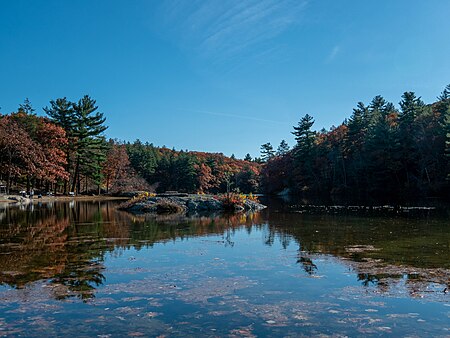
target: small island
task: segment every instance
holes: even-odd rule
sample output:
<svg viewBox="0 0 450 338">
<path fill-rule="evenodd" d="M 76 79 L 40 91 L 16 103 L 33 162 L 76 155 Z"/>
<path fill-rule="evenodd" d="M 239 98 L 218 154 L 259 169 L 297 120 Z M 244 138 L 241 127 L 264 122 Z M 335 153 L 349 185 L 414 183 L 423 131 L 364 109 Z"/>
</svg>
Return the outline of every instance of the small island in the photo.
<svg viewBox="0 0 450 338">
<path fill-rule="evenodd" d="M 159 195 L 146 193 L 142 193 L 130 200 L 122 204 L 119 208 L 129 212 L 138 214 L 147 213 L 162 214 L 185 213 L 204 213 L 227 212 L 242 212 L 246 211 L 257 212 L 267 207 L 260 203 L 254 195 L 250 195 L 233 193 L 217 195 L 192 194 L 173 192 L 167 192 Z"/>
</svg>

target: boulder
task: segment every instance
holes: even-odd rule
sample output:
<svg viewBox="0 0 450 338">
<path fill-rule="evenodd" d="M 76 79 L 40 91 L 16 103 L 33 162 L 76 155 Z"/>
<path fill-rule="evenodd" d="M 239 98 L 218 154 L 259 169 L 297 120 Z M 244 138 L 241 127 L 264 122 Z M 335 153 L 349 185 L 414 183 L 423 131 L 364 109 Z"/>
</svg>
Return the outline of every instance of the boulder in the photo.
<svg viewBox="0 0 450 338">
<path fill-rule="evenodd" d="M 224 211 L 224 207 L 223 203 L 212 196 L 205 196 L 181 194 L 163 194 L 165 195 L 160 195 L 138 200 L 136 202 L 126 203 L 125 206 L 119 208 L 135 213 L 178 213 L 182 212 L 195 213 L 211 213 Z M 265 206 L 254 201 L 246 200 L 243 204 L 235 206 L 235 212 L 252 211 L 257 211 L 262 210 Z"/>
</svg>

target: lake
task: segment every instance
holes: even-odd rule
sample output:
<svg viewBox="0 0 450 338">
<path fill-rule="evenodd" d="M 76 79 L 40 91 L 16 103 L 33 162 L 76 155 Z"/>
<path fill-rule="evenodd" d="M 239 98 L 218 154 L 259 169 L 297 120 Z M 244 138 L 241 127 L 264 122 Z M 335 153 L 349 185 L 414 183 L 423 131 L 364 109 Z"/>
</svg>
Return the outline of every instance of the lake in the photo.
<svg viewBox="0 0 450 338">
<path fill-rule="evenodd" d="M 171 337 L 208 336 L 212 337 L 385 336 L 421 336 L 450 337 L 450 215 L 444 210 L 363 211 L 357 212 L 318 208 L 315 212 L 269 203 L 269 208 L 258 214 L 182 218 L 177 216 L 135 216 L 115 209 L 118 202 L 73 202 L 50 203 L 0 209 L 0 336 L 23 337 L 61 336 L 92 337 Z"/>
</svg>

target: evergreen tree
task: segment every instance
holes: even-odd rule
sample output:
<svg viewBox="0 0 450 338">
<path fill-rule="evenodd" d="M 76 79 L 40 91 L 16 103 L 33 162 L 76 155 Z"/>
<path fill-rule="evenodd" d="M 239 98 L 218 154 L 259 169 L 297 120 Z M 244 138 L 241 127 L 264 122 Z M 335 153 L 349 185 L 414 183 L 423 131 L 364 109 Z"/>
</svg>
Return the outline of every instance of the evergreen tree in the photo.
<svg viewBox="0 0 450 338">
<path fill-rule="evenodd" d="M 252 158 L 250 154 L 248 153 L 247 153 L 244 159 L 244 161 L 251 162 L 252 160 Z"/>
<path fill-rule="evenodd" d="M 307 114 L 299 121 L 297 126 L 294 126 L 294 130 L 293 134 L 297 143 L 294 149 L 294 153 L 297 158 L 303 157 L 306 158 L 311 155 L 312 150 L 314 145 L 315 136 L 315 132 L 311 129 L 314 123 L 313 117 Z"/>
<path fill-rule="evenodd" d="M 269 142 L 262 145 L 261 146 L 261 159 L 265 162 L 269 161 L 271 159 L 275 156 L 275 152 L 272 145 Z"/>
<path fill-rule="evenodd" d="M 158 164 L 159 156 L 155 148 L 152 143 L 147 143 L 143 144 L 140 140 L 136 140 L 133 144 L 126 144 L 127 151 L 131 165 L 138 174 L 145 179 L 148 183 L 152 183 L 155 172 Z"/>
<path fill-rule="evenodd" d="M 316 136 L 316 133 L 311 129 L 314 123 L 313 117 L 307 114 L 299 121 L 298 126 L 294 126 L 294 132 L 291 133 L 295 136 L 296 144 L 293 150 L 294 160 L 294 174 L 297 190 L 301 191 L 305 191 L 309 190 L 314 181 L 314 171 L 313 167 L 314 155 L 314 144 Z"/>
<path fill-rule="evenodd" d="M 362 102 L 358 102 L 357 107 L 353 109 L 353 113 L 347 123 L 348 130 L 345 142 L 346 142 L 345 151 L 347 156 L 351 156 L 360 153 L 362 150 L 368 128 L 367 123 L 366 117 L 368 116 L 368 109 Z"/>
<path fill-rule="evenodd" d="M 243 170 L 235 174 L 236 187 L 242 192 L 247 194 L 249 193 L 253 193 L 257 192 L 258 186 L 258 178 L 256 173 L 248 166 L 247 166 L 243 168 Z"/>
<path fill-rule="evenodd" d="M 417 165 L 419 161 L 418 156 L 418 152 L 416 138 L 419 131 L 417 127 L 416 120 L 424 107 L 424 103 L 416 96 L 414 92 L 406 92 L 402 95 L 402 99 L 399 104 L 401 109 L 398 115 L 398 142 L 400 146 L 397 156 L 402 164 L 403 170 L 405 176 L 404 179 L 407 189 L 417 189 L 417 185 L 419 180 L 419 174 Z"/>
<path fill-rule="evenodd" d="M 369 105 L 367 113 L 367 124 L 369 128 L 369 129 L 373 129 L 376 124 L 379 123 L 380 119 L 381 119 L 385 118 L 385 114 L 388 109 L 387 108 L 387 104 L 388 104 L 385 99 L 382 96 L 378 95 L 374 97 Z"/>
<path fill-rule="evenodd" d="M 23 113 L 27 114 L 32 115 L 34 114 L 35 110 L 32 106 L 31 103 L 27 97 L 24 101 L 24 103 L 19 105 L 18 111 L 19 113 Z"/>
<path fill-rule="evenodd" d="M 396 127 L 395 118 L 397 113 L 393 104 L 387 102 L 380 96 L 376 96 L 369 107 L 372 123 L 369 129 L 366 143 L 367 157 L 368 190 L 372 195 L 380 198 L 384 195 L 393 197 L 398 195 L 398 190 L 400 183 L 398 175 L 401 168 L 398 154 L 399 146 L 395 125 Z"/>
<path fill-rule="evenodd" d="M 196 166 L 196 160 L 194 156 L 186 152 L 181 152 L 174 162 L 174 166 L 173 175 L 174 173 L 173 181 L 177 183 L 174 185 L 175 190 L 180 191 L 191 193 L 196 192 L 198 187 L 197 173 Z"/>
<path fill-rule="evenodd" d="M 443 162 L 445 163 L 444 168 L 446 175 L 446 180 L 450 182 L 450 83 L 444 89 L 440 96 L 438 98 L 439 102 L 437 108 L 440 115 L 441 124 L 445 142 L 444 147 L 444 156 L 445 158 Z"/>
<path fill-rule="evenodd" d="M 416 97 L 415 92 L 406 92 L 402 95 L 402 99 L 399 103 L 401 110 L 398 116 L 399 118 L 399 122 L 400 128 L 405 129 L 412 127 L 415 120 L 419 114 L 421 109 L 424 107 L 424 104 L 420 97 Z"/>
<path fill-rule="evenodd" d="M 343 155 L 347 163 L 347 176 L 350 181 L 347 183 L 351 186 L 354 186 L 357 193 L 360 194 L 367 185 L 365 172 L 366 166 L 364 146 L 368 129 L 368 118 L 369 110 L 362 102 L 358 102 L 357 107 L 353 109 L 353 113 L 347 122 L 347 131 L 344 143 Z"/>
<path fill-rule="evenodd" d="M 44 112 L 48 115 L 53 122 L 61 126 L 65 130 L 67 135 L 72 135 L 75 123 L 75 112 L 73 108 L 73 103 L 68 100 L 65 96 L 64 98 L 59 98 L 55 100 L 50 101 L 50 107 L 43 108 Z"/>
<path fill-rule="evenodd" d="M 276 155 L 279 156 L 285 155 L 290 149 L 289 146 L 285 140 L 282 140 L 280 143 L 280 144 L 277 149 Z"/>
<path fill-rule="evenodd" d="M 74 178 L 72 184 L 72 191 L 81 192 L 81 175 L 84 175 L 86 180 L 90 177 L 98 185 L 101 180 L 101 165 L 105 159 L 107 147 L 106 142 L 102 134 L 108 127 L 104 125 L 105 119 L 103 114 L 97 111 L 96 101 L 86 95 L 76 103 L 73 104 L 75 119 L 73 135 L 76 139 L 75 152 L 75 165 Z"/>
<path fill-rule="evenodd" d="M 50 107 L 43 108 L 44 112 L 50 117 L 51 121 L 60 126 L 65 130 L 68 141 L 67 145 L 64 149 L 66 156 L 67 162 L 66 166 L 66 170 L 68 173 L 73 175 L 73 171 L 72 168 L 74 161 L 74 156 L 75 146 L 76 140 L 74 135 L 75 121 L 75 112 L 73 108 L 73 103 L 69 101 L 65 98 L 59 98 L 54 101 L 50 101 Z M 68 187 L 67 185 L 68 181 L 66 180 L 64 183 L 64 194 L 67 194 Z M 73 181 L 73 176 L 68 178 Z"/>
</svg>

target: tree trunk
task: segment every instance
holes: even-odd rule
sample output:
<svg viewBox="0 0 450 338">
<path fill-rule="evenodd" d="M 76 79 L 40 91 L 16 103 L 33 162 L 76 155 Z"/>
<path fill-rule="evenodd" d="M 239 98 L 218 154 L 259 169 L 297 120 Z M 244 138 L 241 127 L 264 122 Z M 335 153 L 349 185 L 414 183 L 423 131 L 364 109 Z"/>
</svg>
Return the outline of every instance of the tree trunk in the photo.
<svg viewBox="0 0 450 338">
<path fill-rule="evenodd" d="M 11 177 L 11 169 L 8 169 L 7 179 L 6 184 L 6 193 L 8 194 L 10 193 Z"/>
<path fill-rule="evenodd" d="M 78 157 L 77 159 L 76 165 L 73 177 L 72 187 L 71 191 L 74 192 L 77 186 L 77 181 L 79 187 L 79 163 L 80 161 Z M 78 191 L 79 193 L 79 190 Z"/>
<path fill-rule="evenodd" d="M 68 180 L 65 180 L 64 183 L 64 195 L 65 195 L 69 192 L 67 191 L 68 187 L 68 183 L 70 182 L 70 172 L 71 166 L 70 155 L 67 151 L 66 155 L 67 157 L 67 163 L 66 170 L 69 175 L 69 176 Z"/>
</svg>

